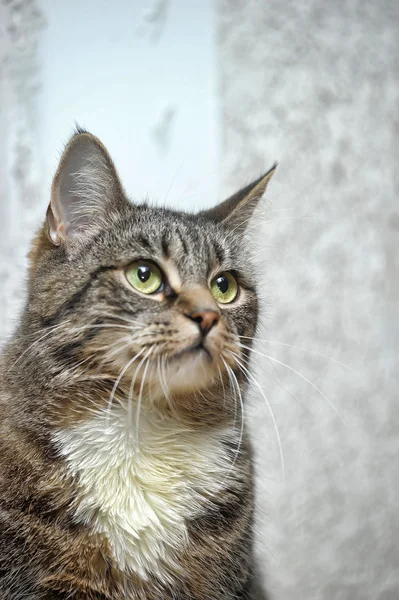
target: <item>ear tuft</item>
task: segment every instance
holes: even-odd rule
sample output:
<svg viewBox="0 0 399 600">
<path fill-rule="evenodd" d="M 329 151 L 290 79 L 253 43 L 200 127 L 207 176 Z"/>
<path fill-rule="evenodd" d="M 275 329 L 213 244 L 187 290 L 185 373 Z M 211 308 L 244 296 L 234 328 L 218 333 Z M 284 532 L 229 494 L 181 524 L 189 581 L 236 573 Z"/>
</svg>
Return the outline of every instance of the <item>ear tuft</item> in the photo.
<svg viewBox="0 0 399 600">
<path fill-rule="evenodd" d="M 75 129 L 72 137 L 76 136 L 74 135 L 85 134 L 89 134 L 89 133 L 86 129 L 82 127 L 76 122 L 75 123 Z"/>
<path fill-rule="evenodd" d="M 271 169 L 259 178 L 243 188 L 223 202 L 210 210 L 204 211 L 199 214 L 211 220 L 224 223 L 239 233 L 244 232 L 253 213 L 258 203 L 264 194 L 269 183 L 276 170 L 279 163 L 275 162 Z"/>
<path fill-rule="evenodd" d="M 58 245 L 70 239 L 85 235 L 95 228 L 106 224 L 107 212 L 124 198 L 122 186 L 111 158 L 100 140 L 91 134 L 77 127 L 76 132 L 69 141 L 62 156 L 52 185 L 51 200 L 47 213 L 48 234 L 53 244 Z"/>
</svg>

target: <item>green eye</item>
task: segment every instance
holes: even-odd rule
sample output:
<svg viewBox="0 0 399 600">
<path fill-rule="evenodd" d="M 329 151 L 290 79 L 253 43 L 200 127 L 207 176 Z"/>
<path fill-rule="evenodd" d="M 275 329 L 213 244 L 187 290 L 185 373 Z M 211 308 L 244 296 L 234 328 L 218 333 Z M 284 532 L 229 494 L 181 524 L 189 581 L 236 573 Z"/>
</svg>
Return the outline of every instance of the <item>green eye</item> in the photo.
<svg viewBox="0 0 399 600">
<path fill-rule="evenodd" d="M 163 276 L 159 268 L 153 263 L 145 261 L 136 261 L 127 267 L 126 272 L 126 277 L 131 286 L 140 292 L 147 295 L 152 294 L 161 290 L 163 285 Z"/>
<path fill-rule="evenodd" d="M 213 296 L 217 302 L 224 304 L 230 303 L 234 301 L 237 296 L 238 292 L 238 284 L 235 278 L 231 273 L 226 271 L 221 273 L 212 280 L 211 285 L 211 291 Z"/>
</svg>

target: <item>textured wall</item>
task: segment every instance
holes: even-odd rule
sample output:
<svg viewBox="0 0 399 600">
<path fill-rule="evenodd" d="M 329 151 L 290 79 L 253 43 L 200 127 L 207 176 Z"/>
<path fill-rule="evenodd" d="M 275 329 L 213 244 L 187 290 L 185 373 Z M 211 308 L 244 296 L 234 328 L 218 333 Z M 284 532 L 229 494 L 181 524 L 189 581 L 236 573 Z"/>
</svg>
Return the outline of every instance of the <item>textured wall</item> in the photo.
<svg viewBox="0 0 399 600">
<path fill-rule="evenodd" d="M 37 58 L 37 46 L 44 21 L 36 0 L 2 0 L 0 4 L 0 344 L 13 327 L 16 311 L 22 302 L 24 291 L 23 285 L 26 263 L 26 249 L 37 221 L 37 209 L 40 193 L 40 172 L 38 162 L 38 139 L 39 129 L 37 103 L 37 93 L 40 77 L 40 70 Z"/>
<path fill-rule="evenodd" d="M 262 211 L 253 229 L 266 297 L 271 299 L 261 337 L 303 347 L 331 357 L 351 367 L 355 372 L 317 355 L 273 343 L 259 342 L 256 348 L 272 357 L 273 369 L 265 358 L 258 357 L 257 377 L 271 405 L 280 434 L 285 463 L 284 481 L 272 418 L 255 385 L 252 421 L 258 456 L 259 501 L 258 544 L 264 575 L 276 600 L 319 599 L 369 599 L 390 600 L 399 598 L 399 528 L 397 460 L 399 451 L 398 380 L 396 361 L 399 325 L 399 300 L 398 285 L 399 247 L 398 109 L 399 7 L 398 1 L 249 0 L 217 1 L 224 124 L 224 161 L 225 187 L 228 192 L 278 159 L 281 165 L 267 195 L 276 212 Z M 324 395 L 279 362 L 286 363 L 319 388 Z M 332 406 L 342 415 L 343 423 Z"/>
<path fill-rule="evenodd" d="M 42 82 L 39 100 L 41 127 L 41 151 L 43 167 L 43 188 L 48 189 L 55 169 L 58 153 L 76 121 L 100 137 L 111 152 L 127 190 L 136 198 L 147 196 L 161 202 L 166 198 L 174 204 L 202 203 L 215 194 L 220 174 L 217 168 L 219 144 L 218 135 L 219 116 L 216 103 L 216 70 L 214 34 L 213 30 L 214 16 L 212 0 L 101 0 L 71 0 L 65 1 L 39 0 L 48 22 L 42 34 L 40 48 Z"/>
</svg>

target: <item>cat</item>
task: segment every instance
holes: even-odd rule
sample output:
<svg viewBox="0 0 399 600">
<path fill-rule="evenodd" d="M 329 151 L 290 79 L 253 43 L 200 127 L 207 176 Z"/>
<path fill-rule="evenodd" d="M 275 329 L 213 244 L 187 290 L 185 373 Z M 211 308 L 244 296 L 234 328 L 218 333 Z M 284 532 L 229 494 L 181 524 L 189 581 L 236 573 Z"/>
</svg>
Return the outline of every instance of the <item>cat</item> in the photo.
<svg viewBox="0 0 399 600">
<path fill-rule="evenodd" d="M 240 336 L 254 336 L 257 323 L 257 272 L 248 255 L 245 232 L 255 207 L 263 196 L 276 167 L 212 209 L 190 214 L 129 201 L 107 150 L 95 136 L 79 128 L 67 144 L 54 178 L 46 218 L 30 250 L 27 300 L 18 327 L 2 353 L 0 368 L 0 600 L 128 600 L 142 599 L 213 600 L 265 598 L 257 583 L 253 553 L 254 486 L 251 448 L 242 418 L 250 352 L 240 347 Z"/>
</svg>

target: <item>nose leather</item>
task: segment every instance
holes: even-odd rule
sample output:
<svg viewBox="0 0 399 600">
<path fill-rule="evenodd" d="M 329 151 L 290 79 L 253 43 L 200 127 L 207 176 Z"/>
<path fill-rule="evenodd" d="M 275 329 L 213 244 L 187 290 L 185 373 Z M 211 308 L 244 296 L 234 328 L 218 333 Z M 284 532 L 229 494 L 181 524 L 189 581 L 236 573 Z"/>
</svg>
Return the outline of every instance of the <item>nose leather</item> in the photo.
<svg viewBox="0 0 399 600">
<path fill-rule="evenodd" d="M 203 335 L 207 335 L 214 325 L 216 325 L 220 318 L 219 313 L 213 310 L 207 309 L 197 310 L 187 314 L 186 315 L 188 318 L 196 322 L 199 326 Z"/>
<path fill-rule="evenodd" d="M 202 286 L 191 286 L 182 290 L 177 300 L 176 307 L 184 316 L 192 321 L 196 322 L 204 338 L 218 322 L 221 317 L 219 309 L 209 289 Z"/>
</svg>

